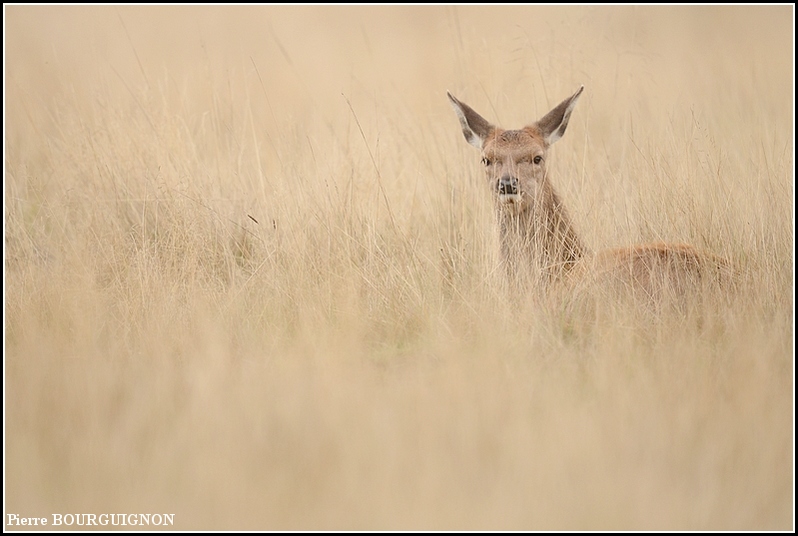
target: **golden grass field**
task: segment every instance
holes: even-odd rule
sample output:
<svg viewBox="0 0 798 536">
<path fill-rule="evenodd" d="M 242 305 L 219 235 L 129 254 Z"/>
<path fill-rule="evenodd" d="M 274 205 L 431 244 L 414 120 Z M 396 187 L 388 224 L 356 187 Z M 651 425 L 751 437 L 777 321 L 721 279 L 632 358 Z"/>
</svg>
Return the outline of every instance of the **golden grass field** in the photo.
<svg viewBox="0 0 798 536">
<path fill-rule="evenodd" d="M 174 529 L 794 530 L 794 88 L 793 7 L 59 7 L 5 6 L 4 302 L 5 514 L 52 519 L 54 513 L 175 513 Z M 548 170 L 585 242 L 592 250 L 649 241 L 687 242 L 732 261 L 740 280 L 735 289 L 702 298 L 698 306 L 646 314 L 607 293 L 593 308 L 570 309 L 568 295 L 542 301 L 533 293 L 511 293 L 500 266 L 497 230 L 477 151 L 466 143 L 446 95 L 447 89 L 497 124 L 513 129 L 531 123 L 582 85 L 586 87 L 564 137 L 552 150 Z"/>
</svg>

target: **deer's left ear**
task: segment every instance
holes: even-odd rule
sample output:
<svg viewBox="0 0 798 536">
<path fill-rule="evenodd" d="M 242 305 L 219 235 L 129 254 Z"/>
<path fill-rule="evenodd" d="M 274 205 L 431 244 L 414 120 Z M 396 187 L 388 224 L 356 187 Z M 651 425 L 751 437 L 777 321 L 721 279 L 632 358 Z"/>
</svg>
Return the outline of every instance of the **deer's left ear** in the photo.
<svg viewBox="0 0 798 536">
<path fill-rule="evenodd" d="M 484 142 L 493 131 L 496 128 L 466 104 L 461 102 L 453 96 L 447 90 L 447 95 L 459 119 L 464 136 L 469 143 L 482 150 Z"/>
<path fill-rule="evenodd" d="M 547 144 L 551 145 L 562 137 L 567 127 L 571 113 L 585 87 L 581 86 L 579 90 L 570 97 L 566 99 L 534 124 L 538 128 Z"/>
</svg>

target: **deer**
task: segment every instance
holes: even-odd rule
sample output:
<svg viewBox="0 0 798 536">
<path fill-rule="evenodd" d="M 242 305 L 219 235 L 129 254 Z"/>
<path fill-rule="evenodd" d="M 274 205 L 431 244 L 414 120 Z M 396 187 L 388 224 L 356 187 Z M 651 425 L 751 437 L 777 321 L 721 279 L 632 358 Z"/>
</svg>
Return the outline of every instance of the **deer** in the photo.
<svg viewBox="0 0 798 536">
<path fill-rule="evenodd" d="M 492 190 L 499 229 L 501 256 L 511 280 L 517 282 L 527 277 L 546 290 L 557 282 L 609 281 L 646 299 L 658 301 L 666 294 L 683 296 L 709 282 L 714 284 L 730 272 L 728 261 L 687 244 L 652 243 L 607 249 L 594 252 L 588 249 L 580 237 L 550 179 L 547 160 L 549 148 L 564 135 L 572 113 L 585 88 L 581 87 L 534 123 L 517 130 L 507 130 L 493 125 L 469 106 L 446 91 L 467 142 L 480 150 L 486 180 Z"/>
</svg>

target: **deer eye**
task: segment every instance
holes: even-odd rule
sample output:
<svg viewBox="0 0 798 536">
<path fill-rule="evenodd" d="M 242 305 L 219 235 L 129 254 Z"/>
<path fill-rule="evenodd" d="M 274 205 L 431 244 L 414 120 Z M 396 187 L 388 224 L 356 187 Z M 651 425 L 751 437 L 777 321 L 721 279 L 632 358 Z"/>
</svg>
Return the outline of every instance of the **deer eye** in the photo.
<svg viewBox="0 0 798 536">
<path fill-rule="evenodd" d="M 539 165 L 542 161 L 543 160 L 542 156 L 538 155 L 539 156 L 535 156 L 533 160 L 534 164 L 535 164 Z"/>
<path fill-rule="evenodd" d="M 483 157 L 481 161 L 483 165 L 488 166 L 492 165 L 492 161 L 486 157 Z"/>
</svg>

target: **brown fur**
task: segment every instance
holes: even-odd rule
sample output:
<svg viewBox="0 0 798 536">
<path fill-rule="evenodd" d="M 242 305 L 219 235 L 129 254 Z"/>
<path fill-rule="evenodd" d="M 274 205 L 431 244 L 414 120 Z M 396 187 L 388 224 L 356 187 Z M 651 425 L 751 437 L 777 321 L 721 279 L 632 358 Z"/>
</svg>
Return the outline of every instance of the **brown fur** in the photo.
<svg viewBox="0 0 798 536">
<path fill-rule="evenodd" d="M 646 244 L 591 253 L 583 244 L 549 179 L 546 160 L 549 147 L 564 134 L 572 111 L 583 88 L 561 103 L 537 122 L 519 130 L 505 130 L 493 126 L 472 109 L 449 94 L 467 141 L 481 149 L 488 182 L 495 194 L 503 257 L 512 276 L 531 270 L 544 281 L 574 276 L 608 280 L 644 296 L 659 297 L 664 290 L 684 295 L 697 285 L 716 280 L 729 270 L 729 262 L 685 244 Z"/>
</svg>

